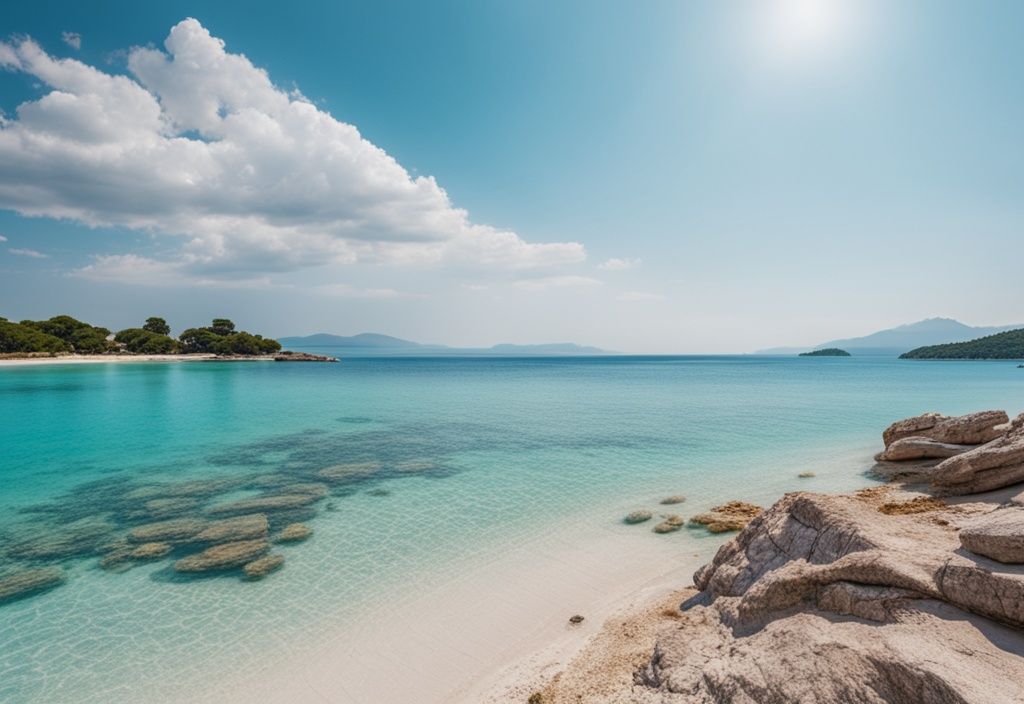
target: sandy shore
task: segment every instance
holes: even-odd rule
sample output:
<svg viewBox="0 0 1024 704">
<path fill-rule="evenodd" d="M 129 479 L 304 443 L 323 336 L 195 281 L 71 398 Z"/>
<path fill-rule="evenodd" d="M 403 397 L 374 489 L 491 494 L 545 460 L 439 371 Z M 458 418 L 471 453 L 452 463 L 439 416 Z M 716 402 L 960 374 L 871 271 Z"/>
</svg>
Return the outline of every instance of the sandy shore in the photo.
<svg viewBox="0 0 1024 704">
<path fill-rule="evenodd" d="M 0 359 L 0 367 L 14 367 L 48 365 L 77 364 L 159 362 L 174 362 L 209 361 L 218 359 L 216 355 L 210 354 L 167 355 L 162 354 L 154 355 L 69 355 L 53 357 L 7 358 Z M 272 357 L 260 358 L 252 357 L 250 358 L 236 358 L 222 359 L 222 361 L 272 361 Z"/>
</svg>

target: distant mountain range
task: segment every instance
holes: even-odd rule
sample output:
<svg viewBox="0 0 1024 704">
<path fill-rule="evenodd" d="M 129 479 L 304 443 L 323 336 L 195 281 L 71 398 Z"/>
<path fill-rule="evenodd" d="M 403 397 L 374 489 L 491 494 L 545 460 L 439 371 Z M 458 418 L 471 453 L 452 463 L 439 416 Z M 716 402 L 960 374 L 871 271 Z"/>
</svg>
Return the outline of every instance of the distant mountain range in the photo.
<svg viewBox="0 0 1024 704">
<path fill-rule="evenodd" d="M 540 355 L 559 356 L 612 354 L 608 351 L 595 347 L 579 345 L 572 343 L 524 344 L 499 344 L 486 348 L 461 348 L 435 344 L 425 344 L 377 333 L 363 333 L 352 336 L 343 336 L 325 333 L 319 333 L 311 335 L 298 337 L 285 337 L 277 339 L 285 349 L 322 348 L 338 348 L 352 350 L 362 354 L 394 355 L 423 354 L 469 355 L 480 354 L 513 356 L 520 355 Z"/>
<path fill-rule="evenodd" d="M 824 348 L 839 348 L 857 355 L 889 355 L 896 356 L 920 347 L 966 341 L 1015 329 L 1024 328 L 1024 324 L 1016 325 L 981 327 L 973 327 L 949 318 L 931 318 L 925 320 L 880 331 L 861 337 L 827 341 L 811 347 L 783 347 L 760 350 L 756 354 L 794 354 Z"/>
</svg>

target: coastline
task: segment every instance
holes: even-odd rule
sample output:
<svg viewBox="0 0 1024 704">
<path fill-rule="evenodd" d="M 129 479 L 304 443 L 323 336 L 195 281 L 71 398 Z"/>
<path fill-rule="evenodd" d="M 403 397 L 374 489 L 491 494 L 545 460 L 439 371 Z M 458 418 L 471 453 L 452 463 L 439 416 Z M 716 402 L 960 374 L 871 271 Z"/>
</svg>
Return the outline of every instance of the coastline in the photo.
<svg viewBox="0 0 1024 704">
<path fill-rule="evenodd" d="M 30 357 L 0 358 L 0 367 L 14 367 L 51 365 L 114 363 L 169 362 L 222 361 L 274 361 L 273 355 L 263 356 L 240 356 L 228 357 L 211 354 L 200 353 L 198 354 L 137 354 L 128 355 L 122 354 L 100 355 L 70 355 L 50 357 Z"/>
</svg>

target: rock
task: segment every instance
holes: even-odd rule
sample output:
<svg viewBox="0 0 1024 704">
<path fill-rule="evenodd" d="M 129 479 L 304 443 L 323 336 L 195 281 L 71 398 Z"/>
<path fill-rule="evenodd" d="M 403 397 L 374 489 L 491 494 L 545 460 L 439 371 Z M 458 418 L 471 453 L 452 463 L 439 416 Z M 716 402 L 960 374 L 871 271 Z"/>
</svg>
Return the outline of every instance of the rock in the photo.
<svg viewBox="0 0 1024 704">
<path fill-rule="evenodd" d="M 1024 574 L 993 571 L 955 552 L 959 544 L 955 532 L 918 515 L 886 515 L 876 511 L 875 498 L 797 493 L 785 496 L 719 549 L 712 562 L 696 572 L 695 583 L 702 592 L 683 604 L 684 613 L 673 626 L 662 631 L 649 661 L 622 688 L 621 696 L 610 696 L 600 701 L 669 702 L 708 704 L 782 704 L 792 702 L 846 702 L 907 704 L 925 701 L 946 703 L 1024 701 L 1024 631 Z"/>
<path fill-rule="evenodd" d="M 282 495 L 306 495 L 315 496 L 319 498 L 327 495 L 329 488 L 326 484 L 318 482 L 300 482 L 283 485 L 276 489 L 276 493 Z"/>
<path fill-rule="evenodd" d="M 141 543 L 150 542 L 176 542 L 189 540 L 203 530 L 207 525 L 206 521 L 196 518 L 180 518 L 138 526 L 132 529 L 129 533 L 131 540 Z"/>
<path fill-rule="evenodd" d="M 805 472 L 801 472 L 796 476 L 799 478 L 812 478 L 816 476 L 816 474 L 812 471 L 803 471 Z"/>
<path fill-rule="evenodd" d="M 1020 414 L 1013 422 L 1009 431 L 1000 437 L 976 448 L 943 461 L 932 470 L 931 475 L 933 489 L 937 492 L 948 495 L 960 495 L 984 492 L 1012 485 L 1024 481 L 1024 414 Z"/>
<path fill-rule="evenodd" d="M 221 515 L 228 515 L 287 510 L 303 507 L 315 502 L 321 498 L 315 494 L 286 494 L 244 499 L 211 507 L 206 513 L 214 516 Z"/>
<path fill-rule="evenodd" d="M 704 526 L 709 532 L 716 533 L 741 530 L 755 517 L 763 511 L 761 507 L 741 501 L 731 501 L 725 504 L 714 507 L 708 512 L 699 514 L 691 518 L 691 524 Z"/>
<path fill-rule="evenodd" d="M 277 542 L 297 542 L 305 540 L 312 534 L 312 530 L 302 523 L 293 523 L 286 526 L 277 537 Z"/>
<path fill-rule="evenodd" d="M 391 491 L 387 489 L 378 488 L 366 492 L 369 496 L 378 497 L 385 497 L 391 495 Z"/>
<path fill-rule="evenodd" d="M 958 534 L 962 546 L 973 553 L 987 557 L 1003 563 L 1019 564 L 1024 562 L 1024 507 L 1013 506 L 999 509 L 972 520 L 962 527 Z"/>
<path fill-rule="evenodd" d="M 174 563 L 174 569 L 179 572 L 202 572 L 225 569 L 240 566 L 253 561 L 268 551 L 271 545 L 265 540 L 248 540 L 219 544 L 209 548 L 200 553 L 183 558 Z"/>
<path fill-rule="evenodd" d="M 673 514 L 662 516 L 663 521 L 654 526 L 653 531 L 660 534 L 668 533 L 678 531 L 685 525 L 685 521 L 681 516 Z"/>
<path fill-rule="evenodd" d="M 172 549 L 171 544 L 160 542 L 149 542 L 141 545 L 131 551 L 130 556 L 132 559 L 143 560 L 156 559 L 164 556 L 170 553 Z"/>
<path fill-rule="evenodd" d="M 918 496 L 906 501 L 892 502 L 887 502 L 880 505 L 877 510 L 881 513 L 889 515 L 905 515 L 943 510 L 949 506 L 942 500 L 931 496 Z"/>
<path fill-rule="evenodd" d="M 130 501 L 139 500 L 147 500 L 159 498 L 202 497 L 211 496 L 234 489 L 244 483 L 244 479 L 236 477 L 225 478 L 194 480 L 170 484 L 153 484 L 135 488 L 124 494 L 124 498 Z"/>
<path fill-rule="evenodd" d="M 210 522 L 203 530 L 193 536 L 192 541 L 199 542 L 217 543 L 266 538 L 269 526 L 266 514 L 249 514 Z"/>
<path fill-rule="evenodd" d="M 366 462 L 343 463 L 324 468 L 316 472 L 316 476 L 330 482 L 336 482 L 355 481 L 371 476 L 380 470 L 380 463 L 370 461 Z"/>
<path fill-rule="evenodd" d="M 92 553 L 115 528 L 112 524 L 102 519 L 94 518 L 86 518 L 58 527 L 47 525 L 30 525 L 31 537 L 12 541 L 6 551 L 10 556 L 27 560 L 42 560 L 57 559 Z"/>
<path fill-rule="evenodd" d="M 64 583 L 66 578 L 64 572 L 61 568 L 54 566 L 20 571 L 0 577 L 0 604 L 12 601 L 49 590 Z"/>
<path fill-rule="evenodd" d="M 144 503 L 145 511 L 151 518 L 167 518 L 185 513 L 193 512 L 200 505 L 197 499 L 189 497 L 177 497 L 175 498 L 162 498 L 149 500 Z"/>
<path fill-rule="evenodd" d="M 650 520 L 653 515 L 650 511 L 642 510 L 637 510 L 628 514 L 623 518 L 623 522 L 627 524 L 638 524 Z"/>
<path fill-rule="evenodd" d="M 124 548 L 112 551 L 106 554 L 100 559 L 99 564 L 100 568 L 109 571 L 125 571 L 129 566 L 128 564 L 132 558 L 133 548 Z"/>
<path fill-rule="evenodd" d="M 912 436 L 897 439 L 884 450 L 875 456 L 875 461 L 901 461 L 925 459 L 943 459 L 955 456 L 964 452 L 974 449 L 975 445 L 945 443 L 932 440 L 926 437 Z"/>
<path fill-rule="evenodd" d="M 273 360 L 279 362 L 338 362 L 339 360 L 334 357 L 303 352 L 283 351 L 274 355 Z"/>
<path fill-rule="evenodd" d="M 672 495 L 674 496 L 667 497 L 661 500 L 659 504 L 666 505 L 672 505 L 679 504 L 685 502 L 686 497 L 682 495 Z"/>
<path fill-rule="evenodd" d="M 261 579 L 270 573 L 278 569 L 283 565 L 285 560 L 284 556 L 277 554 L 271 554 L 255 560 L 244 565 L 243 570 L 246 576 L 251 579 Z"/>
<path fill-rule="evenodd" d="M 932 412 L 898 421 L 889 426 L 883 433 L 883 440 L 886 448 L 899 439 L 915 436 L 925 438 L 942 443 L 974 445 L 988 442 L 1000 436 L 1001 431 L 996 427 L 1009 421 L 1006 412 L 993 410 L 952 417 Z"/>
<path fill-rule="evenodd" d="M 577 614 L 569 618 L 569 624 L 577 625 L 581 623 L 585 620 L 583 616 Z"/>
</svg>

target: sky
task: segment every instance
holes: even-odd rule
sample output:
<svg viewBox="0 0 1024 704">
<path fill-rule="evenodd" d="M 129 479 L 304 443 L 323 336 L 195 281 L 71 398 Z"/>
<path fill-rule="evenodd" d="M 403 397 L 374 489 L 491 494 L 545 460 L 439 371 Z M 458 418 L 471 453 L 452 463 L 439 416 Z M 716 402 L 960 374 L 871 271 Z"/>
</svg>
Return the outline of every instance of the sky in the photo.
<svg viewBox="0 0 1024 704">
<path fill-rule="evenodd" d="M 624 352 L 681 353 L 743 352 L 779 345 L 810 345 L 940 315 L 975 325 L 1024 323 L 1021 241 L 1024 222 L 1024 42 L 1024 3 L 1005 1 L 760 0 L 459 2 L 9 2 L 0 12 L 0 315 L 15 320 L 68 313 L 115 330 L 163 315 L 176 331 L 220 316 L 270 336 L 374 331 L 430 343 L 470 346 L 570 341 Z"/>
</svg>

